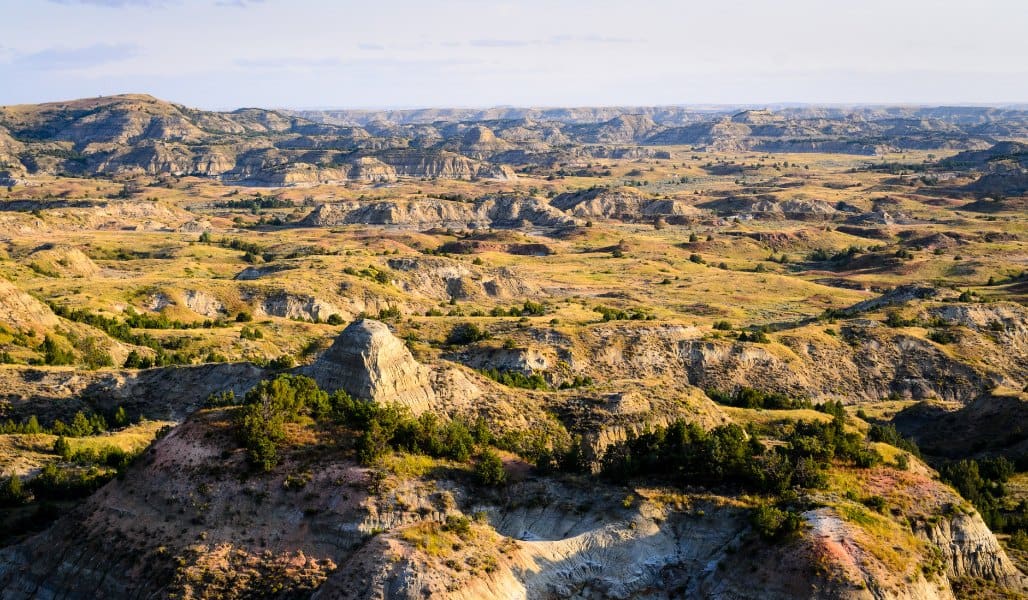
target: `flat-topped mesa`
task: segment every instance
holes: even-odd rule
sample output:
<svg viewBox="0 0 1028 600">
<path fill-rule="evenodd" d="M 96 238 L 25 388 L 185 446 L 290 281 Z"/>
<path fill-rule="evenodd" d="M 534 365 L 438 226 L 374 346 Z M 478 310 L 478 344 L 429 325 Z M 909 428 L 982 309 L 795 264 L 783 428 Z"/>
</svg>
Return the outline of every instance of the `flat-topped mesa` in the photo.
<svg viewBox="0 0 1028 600">
<path fill-rule="evenodd" d="M 406 406 L 415 414 L 426 411 L 436 397 L 431 384 L 431 370 L 416 361 L 403 342 L 394 336 L 383 322 L 362 318 L 352 323 L 343 330 L 331 347 L 308 368 L 307 373 L 315 379 L 322 388 L 331 391 L 342 389 L 352 396 L 383 404 L 394 403 Z"/>
</svg>

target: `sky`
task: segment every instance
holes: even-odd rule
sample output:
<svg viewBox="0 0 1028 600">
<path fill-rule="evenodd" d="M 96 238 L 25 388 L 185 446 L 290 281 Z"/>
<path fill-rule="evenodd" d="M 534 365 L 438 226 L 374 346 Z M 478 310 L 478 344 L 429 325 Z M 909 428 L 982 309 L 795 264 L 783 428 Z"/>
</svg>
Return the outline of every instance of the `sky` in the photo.
<svg viewBox="0 0 1028 600">
<path fill-rule="evenodd" d="M 229 109 L 247 106 L 275 108 L 370 108 L 825 103 L 840 104 L 999 104 L 1028 102 L 1028 11 L 1024 0 L 519 0 L 0 0 L 0 104 L 33 103 L 121 93 L 144 93 L 202 109 Z"/>
</svg>

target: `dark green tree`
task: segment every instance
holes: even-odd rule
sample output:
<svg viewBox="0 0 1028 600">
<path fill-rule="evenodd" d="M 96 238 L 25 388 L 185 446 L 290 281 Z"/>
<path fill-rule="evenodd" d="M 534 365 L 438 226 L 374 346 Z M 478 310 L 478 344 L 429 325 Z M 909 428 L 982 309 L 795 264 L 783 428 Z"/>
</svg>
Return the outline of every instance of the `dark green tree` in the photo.
<svg viewBox="0 0 1028 600">
<path fill-rule="evenodd" d="M 480 482 L 484 485 L 492 487 L 496 487 L 505 483 L 507 476 L 502 460 L 496 452 L 490 449 L 486 449 L 481 454 L 475 468 L 475 472 Z"/>
</svg>

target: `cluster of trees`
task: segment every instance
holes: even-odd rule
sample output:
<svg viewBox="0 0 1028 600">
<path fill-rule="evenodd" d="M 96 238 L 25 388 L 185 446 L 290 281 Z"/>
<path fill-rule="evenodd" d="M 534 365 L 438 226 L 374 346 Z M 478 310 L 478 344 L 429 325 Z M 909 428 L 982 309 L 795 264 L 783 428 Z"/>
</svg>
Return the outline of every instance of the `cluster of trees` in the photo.
<svg viewBox="0 0 1028 600">
<path fill-rule="evenodd" d="M 76 353 L 57 337 L 45 335 L 43 341 L 37 349 L 42 356 L 38 358 L 29 359 L 29 364 L 59 366 L 76 364 Z M 109 354 L 95 338 L 71 336 L 72 340 L 81 354 L 81 362 L 89 368 L 99 368 L 113 365 L 113 360 Z M 0 357 L 0 362 L 13 365 L 15 358 L 5 351 Z"/>
<path fill-rule="evenodd" d="M 179 351 L 184 343 L 182 338 L 173 338 L 159 339 L 147 333 L 134 333 L 129 322 L 91 312 L 85 309 L 72 309 L 54 304 L 50 304 L 50 308 L 59 316 L 70 320 L 87 324 L 97 328 L 114 338 L 127 343 L 152 349 L 155 354 L 153 358 L 145 357 L 136 352 L 131 364 L 126 364 L 126 368 L 145 368 L 190 363 L 195 356 Z M 186 324 L 176 321 L 162 321 L 163 317 L 133 316 L 130 311 L 128 318 L 143 326 L 168 324 L 172 329 L 205 328 L 228 326 L 220 321 L 207 320 L 193 324 Z M 68 350 L 62 349 L 59 343 L 48 336 L 42 348 L 45 364 L 74 364 L 74 355 Z M 98 349 L 106 358 L 89 356 L 89 351 L 84 357 L 85 363 L 97 366 L 107 366 L 110 362 L 110 356 Z"/>
<path fill-rule="evenodd" d="M 527 374 L 517 370 L 502 370 L 494 368 L 480 370 L 482 374 L 504 385 L 511 387 L 539 390 L 549 390 L 550 386 L 545 378 L 541 373 L 535 372 Z"/>
<path fill-rule="evenodd" d="M 17 474 L 12 474 L 8 477 L 0 480 L 0 507 L 15 506 L 22 504 L 28 499 L 28 493 L 24 486 L 22 481 Z"/>
<path fill-rule="evenodd" d="M 998 532 L 1028 532 L 1028 501 L 1023 500 L 1012 508 L 1008 508 L 1006 498 L 1007 492 L 1006 483 L 1016 470 L 1014 463 L 1001 456 L 978 459 L 966 459 L 943 465 L 938 469 L 942 479 L 951 485 L 966 499 L 972 503 L 990 528 Z"/>
<path fill-rule="evenodd" d="M 40 349 L 43 356 L 43 364 L 56 366 L 73 364 L 75 360 L 75 354 L 69 349 L 64 347 L 54 338 L 49 335 L 46 335 Z"/>
<path fill-rule="evenodd" d="M 121 473 L 132 463 L 136 456 L 117 447 L 87 448 L 73 451 L 65 437 L 59 437 L 54 446 L 54 450 L 67 464 L 50 463 L 44 466 L 38 475 L 26 482 L 14 474 L 0 480 L 0 507 L 18 506 L 33 501 L 45 507 L 48 502 L 84 498 Z"/>
<path fill-rule="evenodd" d="M 491 334 L 486 330 L 473 323 L 457 323 L 449 332 L 446 342 L 451 345 L 466 345 L 491 338 Z"/>
<path fill-rule="evenodd" d="M 472 203 L 476 200 L 474 197 L 460 193 L 428 192 L 425 197 L 457 202 L 468 203 Z"/>
<path fill-rule="evenodd" d="M 43 467 L 40 473 L 34 478 L 27 482 L 26 487 L 30 490 L 35 501 L 44 501 L 65 500 L 83 498 L 89 495 L 116 476 L 117 471 L 96 466 L 91 466 L 85 469 L 77 467 L 65 467 L 50 463 Z M 124 465 L 128 464 L 131 460 L 125 460 Z"/>
<path fill-rule="evenodd" d="M 800 529 L 802 518 L 799 512 L 786 508 L 785 509 L 770 505 L 761 505 L 753 510 L 750 517 L 751 523 L 760 536 L 769 540 L 779 540 L 787 537 Z"/>
<path fill-rule="evenodd" d="M 294 208 L 295 204 L 292 201 L 272 196 L 264 196 L 257 194 L 251 199 L 230 200 L 221 202 L 214 203 L 215 208 L 240 209 L 245 209 L 249 210 L 255 214 L 264 209 Z M 201 242 L 209 242 L 211 238 L 203 239 L 203 233 L 201 236 Z"/>
<path fill-rule="evenodd" d="M 370 264 L 367 268 L 358 270 L 352 267 L 347 267 L 342 271 L 349 275 L 362 277 L 370 279 L 380 284 L 385 285 L 389 284 L 392 279 L 390 272 L 379 268 Z"/>
<path fill-rule="evenodd" d="M 50 427 L 41 426 L 38 419 L 35 415 L 31 415 L 23 422 L 17 423 L 9 419 L 0 425 L 0 434 L 48 434 L 71 437 L 84 437 L 101 434 L 110 430 L 108 419 L 99 413 L 92 412 L 88 414 L 78 410 L 68 424 L 57 418 Z M 116 427 L 122 427 L 129 424 L 129 419 L 123 407 L 119 407 L 109 416 Z"/>
<path fill-rule="evenodd" d="M 378 315 L 378 319 L 383 321 L 392 320 L 398 320 L 402 317 L 402 313 L 398 306 L 394 305 L 390 305 L 385 308 L 380 309 Z"/>
<path fill-rule="evenodd" d="M 813 403 L 809 398 L 796 398 L 783 393 L 756 389 L 743 386 L 738 388 L 731 392 L 726 392 L 715 389 L 704 390 L 707 396 L 719 404 L 751 409 L 779 410 L 810 409 L 825 413 L 836 417 L 845 418 L 846 414 L 844 406 L 841 401 L 829 401 L 822 403 Z"/>
<path fill-rule="evenodd" d="M 118 339 L 125 341 L 131 341 L 132 333 L 131 329 L 155 329 L 159 330 L 174 329 L 178 330 L 223 327 L 229 327 L 229 322 L 224 319 L 207 319 L 203 321 L 191 322 L 170 319 L 164 314 L 151 315 L 138 312 L 131 306 L 126 309 L 124 320 L 119 319 L 92 312 L 86 309 L 76 309 L 50 302 L 50 307 L 57 315 L 72 321 L 84 323 L 93 326 Z"/>
<path fill-rule="evenodd" d="M 750 332 L 741 331 L 736 339 L 741 342 L 768 343 L 771 341 L 767 333 L 769 329 L 765 326 L 757 328 Z"/>
<path fill-rule="evenodd" d="M 930 331 L 927 336 L 929 340 L 942 345 L 958 342 L 959 338 L 953 331 L 942 329 Z"/>
<path fill-rule="evenodd" d="M 616 320 L 651 320 L 656 317 L 647 313 L 644 309 L 636 308 L 626 310 L 599 305 L 593 308 L 595 312 L 600 313 L 604 322 Z"/>
<path fill-rule="evenodd" d="M 726 392 L 713 389 L 705 390 L 706 395 L 716 402 L 723 405 L 754 409 L 784 410 L 791 409 L 812 409 L 815 405 L 807 398 L 793 398 L 785 394 L 777 392 L 769 392 L 743 386 L 731 392 Z"/>
<path fill-rule="evenodd" d="M 360 432 L 356 446 L 357 457 L 363 464 L 371 464 L 390 451 L 403 451 L 463 462 L 475 459 L 474 471 L 481 484 L 493 486 L 502 484 L 507 477 L 502 462 L 494 448 L 510 451 L 533 463 L 543 472 L 558 470 L 581 472 L 587 468 L 581 438 L 567 440 L 546 430 L 512 431 L 499 435 L 481 418 L 472 423 L 457 419 L 443 421 L 430 412 L 414 418 L 404 408 L 393 405 L 384 406 L 352 398 L 337 392 L 332 398 L 332 418 Z"/>
<path fill-rule="evenodd" d="M 128 354 L 122 366 L 127 369 L 146 369 L 154 367 L 154 359 L 147 355 L 142 354 L 136 350 L 132 349 Z"/>
<path fill-rule="evenodd" d="M 278 462 L 279 449 L 286 436 L 286 423 L 308 421 L 353 429 L 357 460 L 371 465 L 390 451 L 403 451 L 463 462 L 474 460 L 474 471 L 482 484 L 501 485 L 507 476 L 496 448 L 510 451 L 535 464 L 539 472 L 589 472 L 588 447 L 579 436 L 538 428 L 496 434 L 485 421 L 442 420 L 429 412 L 413 418 L 405 408 L 354 399 L 342 391 L 328 394 L 305 376 L 282 375 L 262 382 L 247 393 L 236 413 L 237 432 L 254 468 L 269 470 Z M 730 487 L 781 496 L 790 490 L 823 488 L 827 483 L 827 470 L 834 460 L 869 469 L 884 460 L 870 442 L 887 442 L 919 457 L 917 446 L 900 435 L 891 425 L 872 425 L 867 437 L 845 430 L 846 414 L 840 402 L 830 402 L 812 407 L 834 416 L 830 422 L 792 422 L 779 426 L 775 444 L 767 444 L 757 432 L 732 424 L 706 431 L 698 425 L 682 421 L 643 432 L 609 447 L 601 459 L 603 477 L 621 482 L 637 477 L 658 478 L 672 483 Z M 1004 484 L 1014 471 L 1013 463 L 1001 458 L 980 461 L 966 460 L 941 467 L 940 474 L 977 507 L 990 526 L 1001 532 L 1028 529 L 1028 505 L 1012 511 L 1003 508 Z M 768 505 L 753 512 L 754 527 L 766 538 L 780 538 L 799 527 L 798 515 L 789 509 Z M 716 400 L 740 406 L 772 408 L 811 407 L 810 402 L 744 388 L 732 394 L 709 392 Z M 80 462 L 120 467 L 129 459 L 115 452 L 98 451 Z M 208 405 L 223 406 L 236 403 L 234 394 L 227 392 L 209 397 Z M 64 441 L 60 453 L 70 460 L 77 460 Z"/>
<path fill-rule="evenodd" d="M 245 447 L 252 466 L 260 470 L 271 470 L 278 462 L 280 449 L 286 438 L 286 423 L 312 421 L 325 426 L 343 426 L 354 431 L 356 457 L 364 464 L 372 464 L 389 451 L 403 451 L 463 462 L 475 459 L 474 471 L 484 485 L 499 485 L 506 477 L 496 448 L 517 454 L 543 472 L 585 472 L 589 468 L 585 444 L 579 435 L 573 438 L 559 426 L 507 431 L 498 436 L 483 418 L 470 423 L 457 419 L 444 421 L 429 412 L 415 418 L 404 408 L 393 405 L 382 405 L 354 398 L 341 391 L 329 394 L 319 389 L 314 381 L 304 376 L 281 375 L 275 379 L 264 381 L 247 393 L 237 410 L 235 421 L 239 441 Z M 231 391 L 209 396 L 207 406 L 229 406 L 237 401 Z"/>
<path fill-rule="evenodd" d="M 133 456 L 121 448 L 111 445 L 107 445 L 100 447 L 88 447 L 74 450 L 66 438 L 61 436 L 54 442 L 53 451 L 65 461 L 87 466 L 98 465 L 119 469 L 124 469 L 130 463 Z"/>
<path fill-rule="evenodd" d="M 885 443 L 901 449 L 920 458 L 921 454 L 920 449 L 914 441 L 901 435 L 894 426 L 891 424 L 872 424 L 868 432 L 868 438 L 872 441 Z"/>
<path fill-rule="evenodd" d="M 279 450 L 286 437 L 285 424 L 309 419 L 326 424 L 343 425 L 356 431 L 356 456 L 362 464 L 372 464 L 390 451 L 403 451 L 463 462 L 468 461 L 481 449 L 475 470 L 484 484 L 496 485 L 504 481 L 505 473 L 498 455 L 487 446 L 495 437 L 482 419 L 472 425 L 460 420 L 443 421 L 430 412 L 414 418 L 402 407 L 391 405 L 384 406 L 353 398 L 341 391 L 329 394 L 319 388 L 313 380 L 305 376 L 282 375 L 274 379 L 263 381 L 246 394 L 236 416 L 236 424 L 239 440 L 247 450 L 249 460 L 256 469 L 271 470 L 279 461 Z M 235 402 L 234 394 L 226 392 L 209 397 L 208 405 L 226 405 Z"/>
<path fill-rule="evenodd" d="M 319 388 L 312 379 L 302 376 L 281 375 L 275 379 L 262 381 L 245 395 L 244 404 L 236 415 L 237 430 L 241 442 L 247 450 L 249 460 L 255 467 L 266 471 L 271 469 L 278 463 L 278 450 L 285 437 L 285 423 L 300 421 L 302 417 L 322 418 L 331 412 L 332 405 L 328 394 Z"/>
<path fill-rule="evenodd" d="M 503 370 L 494 368 L 479 370 L 482 374 L 500 383 L 511 387 L 540 390 L 553 390 L 554 388 L 549 385 L 544 374 L 539 372 L 533 372 L 529 374 L 516 370 Z M 565 390 L 589 386 L 594 384 L 594 380 L 590 376 L 576 375 L 570 379 L 561 382 L 556 389 Z"/>
<path fill-rule="evenodd" d="M 226 237 L 216 242 L 212 238 L 208 232 L 203 232 L 199 239 L 200 243 L 216 244 L 222 247 L 244 252 L 244 259 L 248 262 L 254 263 L 272 260 L 275 258 L 274 254 L 268 251 L 267 248 L 257 243 L 237 238 L 230 238 Z"/>
<path fill-rule="evenodd" d="M 440 421 L 433 413 L 423 413 L 419 418 L 412 418 L 405 411 L 395 407 L 381 407 L 368 403 L 359 404 L 356 400 L 340 415 L 350 426 L 363 431 L 357 441 L 357 457 L 364 464 L 371 464 L 393 449 L 463 462 L 470 459 L 476 445 L 484 443 L 489 435 L 480 427 L 470 427 L 461 420 Z"/>
<path fill-rule="evenodd" d="M 782 444 L 769 447 L 755 434 L 749 434 L 736 424 L 717 427 L 708 432 L 697 425 L 678 421 L 665 428 L 658 428 L 630 438 L 607 449 L 602 460 L 602 471 L 609 479 L 622 480 L 640 476 L 665 478 L 675 483 L 738 487 L 759 492 L 780 494 L 792 488 L 820 488 L 826 484 L 828 464 L 834 460 L 844 461 L 866 468 L 880 463 L 883 457 L 859 434 L 844 431 L 845 417 L 837 415 L 828 423 L 796 422 L 782 437 Z"/>
<path fill-rule="evenodd" d="M 489 312 L 490 316 L 499 317 L 542 316 L 546 314 L 546 308 L 544 304 L 526 300 L 521 307 L 513 306 L 508 309 L 500 307 L 495 307 Z"/>
<path fill-rule="evenodd" d="M 826 249 L 815 249 L 806 256 L 807 260 L 813 262 L 830 262 L 844 264 L 848 262 L 858 255 L 869 251 L 864 248 L 856 246 L 850 246 L 845 250 L 837 251 L 833 251 Z"/>
</svg>

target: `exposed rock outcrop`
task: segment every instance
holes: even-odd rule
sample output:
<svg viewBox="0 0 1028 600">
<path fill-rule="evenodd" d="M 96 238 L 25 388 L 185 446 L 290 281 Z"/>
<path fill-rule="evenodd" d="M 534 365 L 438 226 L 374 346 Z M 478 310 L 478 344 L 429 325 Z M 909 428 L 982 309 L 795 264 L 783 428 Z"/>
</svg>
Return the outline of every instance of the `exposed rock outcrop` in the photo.
<svg viewBox="0 0 1028 600">
<path fill-rule="evenodd" d="M 443 228 L 475 228 L 494 227 L 511 228 L 527 226 L 552 227 L 562 227 L 574 224 L 575 220 L 540 199 L 532 197 L 500 195 L 481 198 L 472 203 L 433 199 L 363 203 L 359 202 L 344 202 L 320 205 L 301 223 L 308 226 L 323 227 L 350 224 L 399 225 L 423 229 L 436 227 Z"/>
<path fill-rule="evenodd" d="M 958 514 L 938 520 L 934 523 L 924 522 L 913 524 L 914 534 L 927 541 L 940 550 L 947 574 L 953 577 L 966 577 L 981 578 L 1002 583 L 1016 590 L 1023 589 L 1028 581 L 1012 563 L 982 519 L 975 511 L 968 514 Z"/>
<path fill-rule="evenodd" d="M 374 183 L 395 181 L 397 177 L 396 169 L 378 159 L 371 157 L 362 157 L 355 160 L 350 166 L 348 172 L 349 179 Z"/>
<path fill-rule="evenodd" d="M 655 198 L 631 188 L 621 188 L 611 189 L 599 187 L 579 192 L 570 192 L 558 195 L 550 201 L 552 206 L 580 218 L 600 218 L 632 221 L 648 218 L 676 216 L 697 216 L 703 212 L 681 201 Z"/>
<path fill-rule="evenodd" d="M 345 312 L 333 304 L 313 296 L 302 294 L 295 294 L 283 291 L 247 289 L 243 291 L 242 296 L 253 304 L 255 315 L 262 316 L 266 315 L 285 318 L 324 322 L 333 314 L 344 314 Z"/>
<path fill-rule="evenodd" d="M 329 348 L 305 372 L 315 379 L 322 388 L 329 390 L 342 389 L 352 396 L 381 403 L 395 403 L 408 407 L 416 414 L 427 410 L 436 398 L 431 382 L 431 371 L 416 361 L 402 341 L 395 337 L 384 323 L 363 318 L 348 325 Z"/>
<path fill-rule="evenodd" d="M 438 300 L 447 300 L 454 298 L 463 300 L 479 297 L 510 298 L 525 298 L 538 293 L 538 288 L 525 280 L 516 269 L 509 267 L 502 267 L 498 269 L 488 269 L 445 258 L 417 257 L 419 258 L 397 258 L 388 260 L 389 267 L 404 274 L 397 283 L 403 290 Z"/>
</svg>

